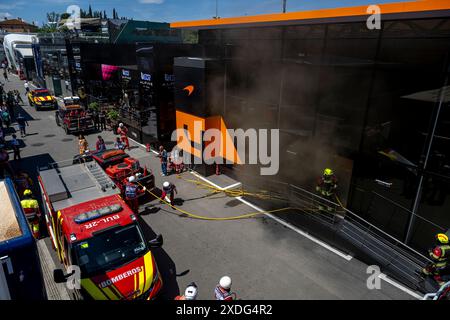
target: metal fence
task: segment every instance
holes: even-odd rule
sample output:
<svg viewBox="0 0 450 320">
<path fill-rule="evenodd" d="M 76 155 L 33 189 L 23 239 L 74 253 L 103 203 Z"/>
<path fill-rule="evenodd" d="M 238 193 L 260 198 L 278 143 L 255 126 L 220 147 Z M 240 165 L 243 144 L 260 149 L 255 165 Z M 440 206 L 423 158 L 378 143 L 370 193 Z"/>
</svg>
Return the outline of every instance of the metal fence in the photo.
<svg viewBox="0 0 450 320">
<path fill-rule="evenodd" d="M 276 214 L 280 217 L 328 241 L 335 241 L 337 247 L 351 252 L 365 262 L 378 265 L 383 272 L 392 276 L 410 287 L 421 291 L 425 291 L 423 279 L 418 272 L 431 261 L 424 253 L 405 244 L 399 239 L 351 211 L 340 205 L 338 198 L 335 202 L 326 199 L 312 192 L 294 185 L 253 176 L 244 176 L 225 168 L 220 171 L 229 175 L 235 175 L 242 183 L 242 188 L 250 192 L 262 192 L 267 196 L 264 200 L 248 198 L 248 200 L 256 203 L 266 210 L 287 206 L 292 208 L 291 212 Z M 391 224 L 388 220 L 387 225 Z"/>
</svg>

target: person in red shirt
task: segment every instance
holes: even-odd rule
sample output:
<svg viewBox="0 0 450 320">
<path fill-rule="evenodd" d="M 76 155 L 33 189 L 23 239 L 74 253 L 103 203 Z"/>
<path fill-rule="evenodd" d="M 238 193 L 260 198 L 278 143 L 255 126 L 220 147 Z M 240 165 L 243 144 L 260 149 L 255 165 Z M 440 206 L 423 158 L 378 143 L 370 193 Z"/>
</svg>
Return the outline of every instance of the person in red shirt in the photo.
<svg viewBox="0 0 450 320">
<path fill-rule="evenodd" d="M 124 123 L 120 123 L 117 132 L 120 136 L 122 141 L 126 146 L 127 149 L 130 150 L 129 143 L 127 135 L 128 131 L 127 127 L 122 124 Z"/>
</svg>

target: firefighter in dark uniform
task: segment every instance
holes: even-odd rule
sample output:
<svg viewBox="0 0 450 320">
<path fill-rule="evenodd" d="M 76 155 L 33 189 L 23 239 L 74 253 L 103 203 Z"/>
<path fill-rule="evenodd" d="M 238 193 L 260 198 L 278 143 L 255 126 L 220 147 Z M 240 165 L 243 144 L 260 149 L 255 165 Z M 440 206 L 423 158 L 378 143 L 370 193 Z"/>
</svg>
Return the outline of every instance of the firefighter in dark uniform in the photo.
<svg viewBox="0 0 450 320">
<path fill-rule="evenodd" d="M 139 204 L 138 199 L 139 193 L 146 190 L 146 186 L 141 188 L 136 184 L 136 177 L 131 175 L 128 179 L 128 181 L 125 186 L 125 198 L 127 203 L 134 213 L 137 214 L 139 213 Z"/>
<path fill-rule="evenodd" d="M 319 178 L 317 183 L 316 190 L 319 195 L 324 198 L 332 202 L 335 202 L 335 193 L 338 185 L 338 181 L 331 168 L 325 168 L 322 177 Z M 331 212 L 336 209 L 329 205 L 325 206 L 319 203 L 319 210 Z"/>
<path fill-rule="evenodd" d="M 442 286 L 446 282 L 442 279 L 442 275 L 444 271 L 448 271 L 448 265 L 450 254 L 450 250 L 449 239 L 447 235 L 442 233 L 436 234 L 436 244 L 433 248 L 429 250 L 429 256 L 434 262 L 422 270 L 423 274 L 433 276 L 437 283 Z"/>
</svg>

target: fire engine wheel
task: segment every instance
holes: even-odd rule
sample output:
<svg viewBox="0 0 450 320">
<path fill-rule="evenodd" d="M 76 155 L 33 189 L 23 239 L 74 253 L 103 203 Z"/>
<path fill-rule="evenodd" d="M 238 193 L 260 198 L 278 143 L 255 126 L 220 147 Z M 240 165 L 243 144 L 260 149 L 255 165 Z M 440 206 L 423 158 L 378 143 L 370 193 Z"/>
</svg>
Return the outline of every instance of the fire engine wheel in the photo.
<svg viewBox="0 0 450 320">
<path fill-rule="evenodd" d="M 65 133 L 68 135 L 70 133 L 68 127 L 66 126 L 68 125 L 64 126 Z"/>
</svg>

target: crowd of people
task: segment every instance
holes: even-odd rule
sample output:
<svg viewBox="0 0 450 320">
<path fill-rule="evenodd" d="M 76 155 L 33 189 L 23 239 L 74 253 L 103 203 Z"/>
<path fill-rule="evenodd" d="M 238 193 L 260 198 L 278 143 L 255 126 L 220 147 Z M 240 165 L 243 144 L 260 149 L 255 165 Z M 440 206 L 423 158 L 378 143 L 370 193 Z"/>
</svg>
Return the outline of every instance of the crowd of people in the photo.
<svg viewBox="0 0 450 320">
<path fill-rule="evenodd" d="M 19 131 L 22 139 L 27 135 L 26 128 L 29 124 L 22 112 L 18 111 L 21 105 L 23 105 L 23 100 L 19 91 L 17 90 L 12 90 L 6 91 L 3 84 L 0 82 L 0 178 L 4 178 L 6 172 L 13 176 L 12 168 L 9 162 L 10 160 L 8 149 L 13 150 L 13 160 L 21 160 L 21 142 L 17 137 L 16 132 Z M 17 130 L 12 125 L 17 124 Z M 7 138 L 10 134 L 10 139 Z"/>
</svg>

